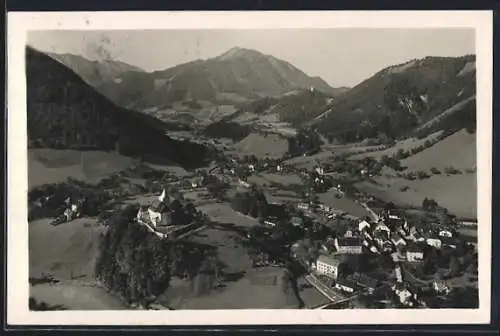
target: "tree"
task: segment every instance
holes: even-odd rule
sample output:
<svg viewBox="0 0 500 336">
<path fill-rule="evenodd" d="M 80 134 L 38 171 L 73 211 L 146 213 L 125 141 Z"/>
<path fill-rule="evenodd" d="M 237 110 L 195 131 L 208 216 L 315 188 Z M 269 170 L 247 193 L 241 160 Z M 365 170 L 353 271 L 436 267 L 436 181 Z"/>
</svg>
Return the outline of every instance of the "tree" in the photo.
<svg viewBox="0 0 500 336">
<path fill-rule="evenodd" d="M 185 207 L 185 209 L 184 207 L 186 213 L 190 215 L 194 215 L 196 213 L 196 209 L 193 203 L 192 202 L 188 202 Z"/>
</svg>

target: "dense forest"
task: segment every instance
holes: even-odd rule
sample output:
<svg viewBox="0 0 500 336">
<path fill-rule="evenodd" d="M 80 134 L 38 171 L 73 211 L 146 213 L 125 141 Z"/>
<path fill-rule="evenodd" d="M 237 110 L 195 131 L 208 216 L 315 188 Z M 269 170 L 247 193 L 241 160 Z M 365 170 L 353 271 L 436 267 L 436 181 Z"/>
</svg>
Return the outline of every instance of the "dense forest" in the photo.
<svg viewBox="0 0 500 336">
<path fill-rule="evenodd" d="M 323 143 L 318 135 L 315 131 L 307 129 L 300 129 L 294 137 L 288 138 L 288 151 L 291 157 L 298 156 L 305 154 L 313 154 L 318 151 Z"/>
<path fill-rule="evenodd" d="M 204 134 L 212 138 L 228 138 L 234 141 L 239 141 L 249 135 L 251 131 L 251 127 L 248 125 L 241 125 L 235 122 L 218 121 L 211 124 L 207 126 L 204 130 Z"/>
<path fill-rule="evenodd" d="M 466 128 L 471 129 L 475 127 L 475 104 L 463 104 L 475 96 L 475 55 L 460 57 L 428 57 L 384 69 L 337 98 L 333 101 L 325 118 L 316 122 L 317 129 L 331 140 L 350 142 L 379 137 L 392 140 L 413 135 L 414 131 L 436 119 L 441 120 L 432 127 L 424 127 L 419 131 L 422 136 L 430 133 L 436 128 Z M 446 118 L 439 119 L 440 114 L 445 114 Z M 462 71 L 469 67 L 471 71 Z"/>
<path fill-rule="evenodd" d="M 95 265 L 95 274 L 97 279 L 109 290 L 118 294 L 126 299 L 128 303 L 139 303 L 145 306 L 152 302 L 168 288 L 172 276 L 186 277 L 192 279 L 196 276 L 207 257 L 214 253 L 213 247 L 206 245 L 184 241 L 171 241 L 163 240 L 153 235 L 144 227 L 133 221 L 138 209 L 138 205 L 130 205 L 111 219 L 108 229 L 101 239 L 99 247 L 100 252 Z"/>
</svg>

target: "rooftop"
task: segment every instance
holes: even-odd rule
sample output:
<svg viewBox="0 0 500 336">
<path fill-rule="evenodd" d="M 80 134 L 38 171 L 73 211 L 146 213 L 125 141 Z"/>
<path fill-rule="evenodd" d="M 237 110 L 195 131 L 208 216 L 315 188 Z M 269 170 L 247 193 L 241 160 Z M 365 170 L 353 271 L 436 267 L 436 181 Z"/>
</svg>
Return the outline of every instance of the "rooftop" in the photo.
<svg viewBox="0 0 500 336">
<path fill-rule="evenodd" d="M 329 265 L 337 266 L 342 263 L 341 262 L 339 259 L 334 258 L 330 256 L 324 255 L 320 255 L 317 260 L 317 262 L 321 262 L 325 263 Z"/>
</svg>

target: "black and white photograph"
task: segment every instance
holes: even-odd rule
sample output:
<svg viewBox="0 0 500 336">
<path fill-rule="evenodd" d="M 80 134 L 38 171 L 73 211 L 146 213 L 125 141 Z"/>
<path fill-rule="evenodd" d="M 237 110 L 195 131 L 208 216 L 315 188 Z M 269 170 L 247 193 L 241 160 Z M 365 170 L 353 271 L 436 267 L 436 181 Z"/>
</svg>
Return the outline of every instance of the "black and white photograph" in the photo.
<svg viewBox="0 0 500 336">
<path fill-rule="evenodd" d="M 17 320 L 44 322 L 44 314 L 60 324 L 73 317 L 90 325 L 113 311 L 124 320 L 143 322 L 152 315 L 157 323 L 188 324 L 200 315 L 227 325 L 231 314 L 248 325 L 254 316 L 274 324 L 283 320 L 301 323 L 360 323 L 361 316 L 372 323 L 424 322 L 441 315 L 441 324 L 489 320 L 491 233 L 491 13 L 381 13 L 378 18 L 372 13 L 323 13 L 314 20 L 305 15 L 231 13 L 215 15 L 171 13 L 163 19 L 160 13 L 116 13 L 116 21 L 104 13 L 26 13 L 13 20 L 19 36 L 9 46 L 9 188 L 8 259 L 9 297 Z"/>
</svg>

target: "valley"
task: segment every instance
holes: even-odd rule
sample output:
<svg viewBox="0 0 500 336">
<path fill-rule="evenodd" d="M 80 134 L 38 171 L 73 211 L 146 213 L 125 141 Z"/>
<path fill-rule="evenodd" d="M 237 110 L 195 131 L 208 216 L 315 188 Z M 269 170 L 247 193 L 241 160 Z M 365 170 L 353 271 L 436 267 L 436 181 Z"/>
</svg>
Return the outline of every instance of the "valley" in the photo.
<svg viewBox="0 0 500 336">
<path fill-rule="evenodd" d="M 403 283 L 423 297 L 410 305 L 444 305 L 458 302 L 454 295 L 440 303 L 430 300 L 433 281 L 447 282 L 450 287 L 477 291 L 474 240 L 477 235 L 477 173 L 475 107 L 462 98 L 475 96 L 475 57 L 428 57 L 385 69 L 352 88 L 331 88 L 322 78 L 310 76 L 286 62 L 253 50 L 236 47 L 214 58 L 190 62 L 152 73 L 120 62 L 104 64 L 66 55 L 48 55 L 27 47 L 28 114 L 29 254 L 30 297 L 47 305 L 76 310 L 101 309 L 314 309 L 329 306 L 337 308 L 372 308 L 387 301 L 390 309 L 410 304 L 397 298 L 399 290 L 390 286 Z M 347 266 L 346 277 L 332 279 L 315 265 L 328 256 Z M 399 247 L 401 242 L 426 250 L 424 259 L 414 262 L 411 253 Z M 429 242 L 444 230 L 453 237 L 439 238 L 439 248 Z M 464 228 L 464 220 L 475 220 L 475 226 Z M 170 233 L 171 227 L 183 228 L 180 235 Z M 388 236 L 379 234 L 387 224 Z M 406 276 L 405 266 L 415 271 Z M 340 242 L 357 240 L 343 247 Z M 369 229 L 358 228 L 365 222 Z"/>
</svg>

